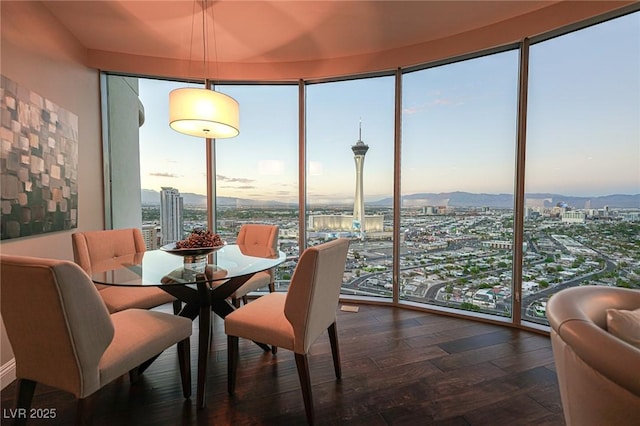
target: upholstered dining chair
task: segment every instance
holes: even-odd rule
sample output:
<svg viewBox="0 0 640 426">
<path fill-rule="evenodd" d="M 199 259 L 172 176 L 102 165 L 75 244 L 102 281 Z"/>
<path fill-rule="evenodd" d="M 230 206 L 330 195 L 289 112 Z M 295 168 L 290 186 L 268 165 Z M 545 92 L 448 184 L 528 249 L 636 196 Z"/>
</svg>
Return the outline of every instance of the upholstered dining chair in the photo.
<svg viewBox="0 0 640 426">
<path fill-rule="evenodd" d="M 107 230 L 80 232 L 72 233 L 72 243 L 75 262 L 89 274 L 93 273 L 94 266 L 98 263 L 112 258 L 147 251 L 140 229 L 134 228 Z M 110 313 L 130 308 L 150 309 L 172 301 L 174 313 L 178 313 L 182 304 L 173 296 L 157 287 L 134 288 L 130 287 L 97 285 L 96 286 Z"/>
<path fill-rule="evenodd" d="M 313 424 L 314 414 L 307 353 L 311 346 L 326 328 L 330 340 L 336 377 L 341 379 L 341 370 L 336 325 L 336 312 L 345 266 L 349 243 L 348 239 L 343 238 L 308 248 L 303 252 L 294 271 L 288 293 L 271 293 L 241 307 L 225 317 L 225 331 L 228 337 L 228 392 L 233 396 L 235 389 L 239 337 L 294 351 L 297 368 L 302 390 L 307 420 L 309 424 Z"/>
<path fill-rule="evenodd" d="M 240 229 L 237 237 L 236 244 L 252 247 L 262 247 L 272 249 L 276 251 L 278 247 L 279 228 L 277 225 L 257 224 L 243 224 Z M 246 305 L 247 301 L 247 294 L 260 288 L 268 287 L 270 292 L 275 292 L 275 271 L 272 269 L 260 272 L 255 274 L 231 295 L 231 299 L 235 307 L 240 307 L 240 298 Z"/>
<path fill-rule="evenodd" d="M 68 261 L 19 256 L 0 255 L 0 268 L 1 313 L 15 358 L 18 383 L 17 408 L 28 412 L 36 385 L 40 383 L 69 392 L 79 399 L 77 409 L 79 422 L 87 422 L 90 416 L 91 396 L 102 387 L 177 343 L 183 392 L 185 399 L 191 395 L 190 354 L 189 342 L 193 324 L 189 319 L 167 313 L 140 309 L 129 309 L 110 314 L 89 277 L 77 264 Z"/>
</svg>

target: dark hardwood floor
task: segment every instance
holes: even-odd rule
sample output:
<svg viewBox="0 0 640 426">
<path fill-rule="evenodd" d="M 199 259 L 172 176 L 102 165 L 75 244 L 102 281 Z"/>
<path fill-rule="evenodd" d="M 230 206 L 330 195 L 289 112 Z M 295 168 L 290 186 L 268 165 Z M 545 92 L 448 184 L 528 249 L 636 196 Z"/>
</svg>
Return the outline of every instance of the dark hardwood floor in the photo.
<svg viewBox="0 0 640 426">
<path fill-rule="evenodd" d="M 317 424 L 325 425 L 564 425 L 550 339 L 542 335 L 468 320 L 389 307 L 361 305 L 358 313 L 339 312 L 337 325 L 341 352 L 343 377 L 339 383 L 335 379 L 328 337 L 325 333 L 311 349 L 310 368 Z M 293 353 L 280 349 L 275 357 L 248 341 L 240 340 L 240 359 L 235 397 L 229 397 L 226 390 L 227 366 L 226 343 L 222 319 L 215 317 L 207 387 L 207 407 L 201 410 L 195 409 L 195 384 L 197 356 L 197 320 L 192 338 L 193 397 L 186 401 L 182 396 L 175 346 L 162 354 L 137 382 L 131 385 L 126 375 L 106 386 L 94 397 L 93 425 L 306 425 L 304 408 Z M 52 420 L 34 420 L 27 424 L 74 424 L 76 403 L 72 395 L 38 384 L 32 408 L 55 409 L 56 418 Z M 6 411 L 15 406 L 15 382 L 2 390 L 2 424 L 10 424 Z"/>
</svg>

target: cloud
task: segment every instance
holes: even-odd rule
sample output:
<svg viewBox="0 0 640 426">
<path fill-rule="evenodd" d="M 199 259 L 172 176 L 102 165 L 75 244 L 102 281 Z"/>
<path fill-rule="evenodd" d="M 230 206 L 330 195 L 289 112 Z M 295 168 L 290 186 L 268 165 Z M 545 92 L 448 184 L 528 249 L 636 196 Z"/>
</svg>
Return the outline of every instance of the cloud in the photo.
<svg viewBox="0 0 640 426">
<path fill-rule="evenodd" d="M 424 110 L 426 105 L 422 104 L 420 105 L 416 105 L 403 108 L 402 113 L 408 115 L 412 115 L 420 112 Z"/>
<path fill-rule="evenodd" d="M 251 185 L 244 185 L 240 186 L 228 185 L 221 185 L 220 188 L 229 189 L 235 189 L 233 190 L 242 189 L 255 189 L 258 187 Z M 265 194 L 261 194 L 259 195 L 263 195 Z"/>
<path fill-rule="evenodd" d="M 233 178 L 225 176 L 220 175 L 216 175 L 216 177 L 217 181 L 233 183 L 251 183 L 255 181 L 256 180 L 244 178 Z"/>
<path fill-rule="evenodd" d="M 430 102 L 430 106 L 441 106 L 441 105 L 445 106 L 452 105 L 456 104 L 453 100 L 444 98 L 438 98 Z M 462 102 L 458 102 L 457 104 L 459 104 Z"/>
<path fill-rule="evenodd" d="M 460 99 L 456 99 L 455 97 L 449 97 L 443 96 L 441 92 L 437 91 L 438 92 L 433 92 L 427 95 L 430 100 L 427 102 L 403 108 L 402 113 L 406 115 L 413 115 L 421 112 L 427 109 L 444 106 L 455 106 L 464 104 L 464 101 Z"/>
<path fill-rule="evenodd" d="M 148 174 L 151 176 L 159 177 L 172 178 L 177 178 L 181 177 L 181 175 L 173 174 L 174 173 L 160 172 L 153 172 Z"/>
</svg>

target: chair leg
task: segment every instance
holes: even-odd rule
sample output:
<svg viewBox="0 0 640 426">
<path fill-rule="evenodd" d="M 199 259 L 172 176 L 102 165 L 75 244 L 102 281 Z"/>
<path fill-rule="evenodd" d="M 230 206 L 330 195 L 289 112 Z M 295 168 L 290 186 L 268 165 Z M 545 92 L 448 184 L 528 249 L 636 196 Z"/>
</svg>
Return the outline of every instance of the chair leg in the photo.
<svg viewBox="0 0 640 426">
<path fill-rule="evenodd" d="M 139 379 L 141 374 L 139 372 L 139 367 L 136 367 L 129 371 L 129 379 L 131 384 L 132 384 L 136 383 Z"/>
<path fill-rule="evenodd" d="M 93 408 L 96 397 L 96 393 L 95 393 L 83 399 L 79 399 L 77 403 L 76 416 L 76 425 L 87 426 L 92 426 L 92 420 Z"/>
<path fill-rule="evenodd" d="M 307 355 L 295 353 L 295 359 L 302 390 L 305 409 L 308 425 L 313 425 L 314 413 L 312 395 L 310 380 L 309 368 Z"/>
<path fill-rule="evenodd" d="M 18 392 L 16 406 L 16 415 L 14 425 L 25 425 L 27 421 L 29 411 L 37 382 L 26 379 L 19 379 L 18 384 Z"/>
<path fill-rule="evenodd" d="M 236 308 L 239 308 L 240 306 L 240 299 L 238 298 L 232 298 L 231 303 L 232 301 L 232 305 Z"/>
<path fill-rule="evenodd" d="M 227 345 L 228 349 L 228 394 L 233 395 L 235 391 L 235 386 L 237 369 L 238 359 L 238 352 L 239 338 L 236 336 L 227 335 L 228 339 Z"/>
<path fill-rule="evenodd" d="M 268 286 L 270 294 L 271 293 L 275 292 L 275 284 L 272 280 Z M 276 355 L 277 353 L 277 348 L 276 346 L 272 346 L 271 351 L 273 355 Z"/>
<path fill-rule="evenodd" d="M 159 353 L 148 360 L 144 362 L 137 367 L 129 371 L 129 375 L 130 381 L 132 384 L 137 382 L 146 369 L 161 355 Z"/>
<path fill-rule="evenodd" d="M 184 398 L 189 398 L 191 395 L 191 377 L 190 354 L 190 339 L 186 338 L 178 343 L 177 347 L 179 363 L 183 393 Z"/>
<path fill-rule="evenodd" d="M 328 327 L 328 331 L 332 352 L 335 374 L 337 379 L 341 379 L 341 368 L 339 348 L 336 324 L 335 322 Z"/>
<path fill-rule="evenodd" d="M 275 284 L 272 280 L 268 285 L 269 291 L 271 293 L 275 292 Z M 272 346 L 271 349 L 272 354 L 275 355 L 277 354 L 277 346 Z"/>
<path fill-rule="evenodd" d="M 182 303 L 180 300 L 176 299 L 177 300 L 173 301 L 173 311 L 174 315 L 178 315 L 180 312 L 182 308 Z"/>
<path fill-rule="evenodd" d="M 242 300 L 244 305 L 246 305 L 248 303 L 248 299 L 247 295 L 243 295 L 245 296 L 242 296 Z"/>
</svg>

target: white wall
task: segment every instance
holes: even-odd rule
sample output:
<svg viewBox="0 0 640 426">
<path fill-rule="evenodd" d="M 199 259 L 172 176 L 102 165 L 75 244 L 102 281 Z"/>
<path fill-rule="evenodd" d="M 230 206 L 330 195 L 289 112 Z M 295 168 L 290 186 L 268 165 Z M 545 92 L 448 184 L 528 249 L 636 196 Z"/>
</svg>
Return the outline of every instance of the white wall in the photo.
<svg viewBox="0 0 640 426">
<path fill-rule="evenodd" d="M 78 172 L 78 229 L 0 242 L 0 252 L 7 254 L 25 255 L 73 260 L 71 234 L 76 230 L 89 230 L 104 229 L 104 217 L 99 72 L 84 66 L 86 52 L 76 41 L 39 2 L 3 2 L 0 6 L 1 31 L 0 72 L 15 82 L 32 90 L 78 116 L 79 167 Z M 12 378 L 13 354 L 2 324 L 0 340 L 0 370 L 3 388 Z"/>
</svg>

